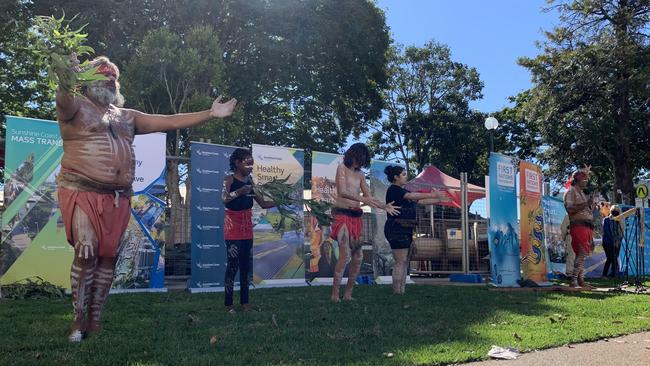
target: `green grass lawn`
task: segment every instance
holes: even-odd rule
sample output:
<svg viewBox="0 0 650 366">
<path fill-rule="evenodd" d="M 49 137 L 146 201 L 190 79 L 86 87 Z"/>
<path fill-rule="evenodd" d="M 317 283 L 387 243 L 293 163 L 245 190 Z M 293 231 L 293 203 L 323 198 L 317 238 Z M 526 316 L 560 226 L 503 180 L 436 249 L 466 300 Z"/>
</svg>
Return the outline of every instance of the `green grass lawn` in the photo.
<svg viewBox="0 0 650 366">
<path fill-rule="evenodd" d="M 365 285 L 354 290 L 357 301 L 337 304 L 328 301 L 330 287 L 266 289 L 253 290 L 250 296 L 256 312 L 230 315 L 223 312 L 223 294 L 192 294 L 184 293 L 111 295 L 105 313 L 105 332 L 78 344 L 69 344 L 66 339 L 71 307 L 69 300 L 0 300 L 0 365 L 90 365 L 196 365 L 430 365 L 460 362 L 484 358 L 491 345 L 510 346 L 526 351 L 650 329 L 650 297 L 646 295 L 593 293 L 515 292 L 495 292 L 482 287 L 431 286 L 421 285 L 408 286 L 406 296 L 392 296 L 389 286 Z M 212 345 L 210 340 L 214 335 L 216 342 Z"/>
</svg>

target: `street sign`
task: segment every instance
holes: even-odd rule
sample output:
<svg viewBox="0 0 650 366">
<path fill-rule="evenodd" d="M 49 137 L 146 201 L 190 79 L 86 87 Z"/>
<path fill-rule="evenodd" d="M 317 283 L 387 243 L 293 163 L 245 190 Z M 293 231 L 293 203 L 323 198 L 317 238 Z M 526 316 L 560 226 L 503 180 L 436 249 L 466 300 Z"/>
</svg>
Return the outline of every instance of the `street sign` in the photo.
<svg viewBox="0 0 650 366">
<path fill-rule="evenodd" d="M 648 186 L 645 184 L 640 184 L 640 185 L 636 187 L 636 194 L 637 198 L 644 199 L 647 197 L 648 197 Z"/>
</svg>

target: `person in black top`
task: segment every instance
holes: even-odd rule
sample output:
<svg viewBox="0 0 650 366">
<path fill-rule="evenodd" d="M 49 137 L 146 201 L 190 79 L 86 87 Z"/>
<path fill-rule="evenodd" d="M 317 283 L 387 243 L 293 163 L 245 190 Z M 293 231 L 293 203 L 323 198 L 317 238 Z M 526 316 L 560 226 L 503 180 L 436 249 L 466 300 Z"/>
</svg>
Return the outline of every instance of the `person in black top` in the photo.
<svg viewBox="0 0 650 366">
<path fill-rule="evenodd" d="M 618 259 L 621 245 L 621 241 L 624 235 L 623 230 L 619 221 L 615 221 L 614 218 L 621 214 L 621 210 L 618 205 L 613 205 L 610 209 L 609 215 L 603 219 L 603 232 L 602 245 L 606 254 L 606 263 L 605 263 L 602 275 L 603 278 L 607 276 L 611 265 L 611 273 L 608 277 L 612 278 L 618 276 L 619 272 Z"/>
<path fill-rule="evenodd" d="M 395 261 L 392 273 L 393 292 L 396 294 L 403 294 L 405 290 L 405 284 L 407 272 L 408 256 L 409 251 L 413 238 L 413 229 L 416 225 L 416 203 L 421 204 L 433 204 L 451 200 L 445 193 L 441 194 L 433 191 L 425 193 L 411 192 L 403 188 L 407 181 L 407 173 L 402 166 L 387 166 L 384 171 L 387 177 L 388 181 L 392 183 L 386 193 L 386 202 L 392 202 L 396 206 L 401 207 L 399 214 L 394 216 L 388 215 L 384 229 L 385 236 L 391 247 Z"/>
<path fill-rule="evenodd" d="M 264 209 L 274 207 L 275 203 L 264 200 L 253 192 L 251 174 L 254 161 L 249 149 L 238 148 L 230 155 L 230 169 L 234 173 L 225 177 L 222 193 L 222 198 L 226 208 L 224 223 L 224 235 L 227 251 L 227 264 L 225 278 L 225 302 L 226 312 L 235 313 L 233 306 L 234 279 L 239 268 L 240 276 L 240 302 L 245 312 L 251 309 L 248 298 L 249 282 L 249 275 L 252 268 L 252 258 L 251 254 L 253 243 L 252 209 L 254 200 Z"/>
</svg>

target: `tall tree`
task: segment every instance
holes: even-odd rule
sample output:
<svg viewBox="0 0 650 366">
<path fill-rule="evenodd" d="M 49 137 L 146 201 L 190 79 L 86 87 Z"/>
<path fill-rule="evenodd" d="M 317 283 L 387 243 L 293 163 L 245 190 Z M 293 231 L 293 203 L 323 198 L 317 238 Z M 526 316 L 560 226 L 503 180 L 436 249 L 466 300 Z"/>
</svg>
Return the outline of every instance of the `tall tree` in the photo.
<svg viewBox="0 0 650 366">
<path fill-rule="evenodd" d="M 641 169 L 650 166 L 650 155 L 645 151 L 650 141 L 650 111 L 648 105 L 650 98 L 650 58 L 648 26 L 650 13 L 650 0 L 575 0 L 558 2 L 550 1 L 560 13 L 561 25 L 546 34 L 546 39 L 541 45 L 543 53 L 536 58 L 521 58 L 520 63 L 531 71 L 534 83 L 530 99 L 526 104 L 527 118 L 539 131 L 548 148 L 540 154 L 540 158 L 554 168 L 554 173 L 559 176 L 568 173 L 572 167 L 590 162 L 614 173 L 614 192 L 619 189 L 623 192 L 623 200 L 629 203 L 633 201 L 633 178 Z"/>
<path fill-rule="evenodd" d="M 475 157 L 484 152 L 486 147 L 485 140 L 477 145 L 475 139 L 487 136 L 486 132 L 477 133 L 476 128 L 482 127 L 481 114 L 470 111 L 469 103 L 482 97 L 481 91 L 483 86 L 476 69 L 452 60 L 450 49 L 445 45 L 432 41 L 421 47 L 408 47 L 396 46 L 391 49 L 388 71 L 389 75 L 389 86 L 385 93 L 386 107 L 383 119 L 375 125 L 372 140 L 373 147 L 384 158 L 396 158 L 419 170 L 428 164 L 434 164 L 448 169 L 452 174 L 457 173 L 454 161 L 462 155 Z"/>
<path fill-rule="evenodd" d="M 217 35 L 210 26 L 195 26 L 182 36 L 174 33 L 167 28 L 161 28 L 150 32 L 136 50 L 125 71 L 124 83 L 125 95 L 137 109 L 151 113 L 174 114 L 209 108 L 215 95 L 227 93 L 221 86 L 225 67 L 222 60 L 223 55 Z M 187 231 L 183 229 L 181 218 L 186 215 L 187 204 L 182 202 L 179 187 L 181 180 L 179 169 L 180 156 L 188 153 L 189 141 L 192 135 L 196 135 L 196 129 L 193 134 L 190 130 L 178 130 L 167 134 L 167 154 L 174 157 L 168 159 L 166 179 L 171 207 L 171 223 L 174 230 L 174 242 L 182 242 L 182 235 Z M 236 126 L 228 119 L 217 121 L 210 121 L 206 126 L 196 128 L 203 132 L 217 125 L 226 133 L 231 130 L 228 126 Z M 187 202 L 190 202 L 190 190 L 188 190 Z M 189 188 L 189 175 L 185 180 Z"/>
<path fill-rule="evenodd" d="M 224 42 L 228 78 L 234 95 L 243 100 L 242 108 L 245 120 L 251 122 L 244 138 L 248 142 L 281 143 L 333 152 L 342 146 L 351 133 L 357 136 L 367 128 L 368 124 L 380 116 L 382 101 L 380 91 L 386 86 L 386 51 L 390 43 L 384 17 L 380 10 L 371 1 L 302 1 L 292 0 L 277 2 L 255 1 L 230 1 L 224 8 L 225 14 L 218 19 Z"/>
<path fill-rule="evenodd" d="M 226 68 L 224 81 L 231 95 L 241 101 L 239 111 L 245 124 L 229 143 L 243 146 L 251 143 L 280 144 L 334 152 L 343 146 L 350 134 L 358 136 L 373 121 L 379 118 L 382 106 L 381 90 L 386 86 L 386 51 L 389 45 L 389 37 L 383 13 L 373 1 L 319 0 L 289 0 L 279 1 L 257 0 L 108 0 L 97 3 L 80 0 L 41 0 L 32 5 L 38 14 L 50 14 L 64 10 L 68 14 L 79 14 L 79 24 L 88 23 L 90 44 L 101 54 L 105 54 L 122 66 L 126 65 L 147 31 L 165 26 L 181 37 L 192 25 L 201 24 L 213 26 L 221 42 Z M 214 140 L 215 136 L 202 136 Z"/>
</svg>

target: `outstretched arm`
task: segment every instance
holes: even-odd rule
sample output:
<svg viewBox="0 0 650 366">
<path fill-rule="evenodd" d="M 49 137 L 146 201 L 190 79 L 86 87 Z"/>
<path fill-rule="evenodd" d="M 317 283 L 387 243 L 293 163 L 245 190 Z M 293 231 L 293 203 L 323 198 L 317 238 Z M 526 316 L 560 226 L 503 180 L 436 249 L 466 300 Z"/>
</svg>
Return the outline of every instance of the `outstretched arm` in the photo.
<svg viewBox="0 0 650 366">
<path fill-rule="evenodd" d="M 361 178 L 361 190 L 365 199 L 369 201 L 367 204 L 374 207 L 385 210 L 387 214 L 393 216 L 399 215 L 399 207 L 392 204 L 395 202 L 384 203 L 380 200 L 372 196 L 369 188 L 365 180 L 366 179 Z"/>
<path fill-rule="evenodd" d="M 433 191 L 424 193 L 420 192 L 410 192 L 405 194 L 404 198 L 408 200 L 415 201 L 419 204 L 425 205 L 429 205 L 444 202 L 449 202 L 453 200 L 450 197 L 444 194 L 440 194 L 440 192 Z"/>
<path fill-rule="evenodd" d="M 136 130 L 136 134 L 146 134 L 156 132 L 161 132 L 192 127 L 199 124 L 214 118 L 224 118 L 231 115 L 237 103 L 237 99 L 232 99 L 224 103 L 220 103 L 222 98 L 220 95 L 213 103 L 211 109 L 199 112 L 189 113 L 182 113 L 171 115 L 148 114 L 137 111 L 133 111 Z"/>
</svg>

